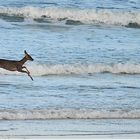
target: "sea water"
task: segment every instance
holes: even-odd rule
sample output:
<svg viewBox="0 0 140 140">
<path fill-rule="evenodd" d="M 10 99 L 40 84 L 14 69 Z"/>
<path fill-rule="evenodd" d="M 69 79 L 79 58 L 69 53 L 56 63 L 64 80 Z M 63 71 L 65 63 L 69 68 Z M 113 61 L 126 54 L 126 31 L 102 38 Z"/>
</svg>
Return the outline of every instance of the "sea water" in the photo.
<svg viewBox="0 0 140 140">
<path fill-rule="evenodd" d="M 33 82 L 28 75 L 17 72 L 11 72 L 0 68 L 0 121 L 6 120 L 5 125 L 12 122 L 11 120 L 22 120 L 20 126 L 24 125 L 25 120 L 34 120 L 65 119 L 64 124 L 71 119 L 132 119 L 130 125 L 133 125 L 134 119 L 140 119 L 140 45 L 140 0 L 106 0 L 102 1 L 94 0 L 80 0 L 76 1 L 72 0 L 25 0 L 21 1 L 17 0 L 2 0 L 0 3 L 0 55 L 1 59 L 19 60 L 23 58 L 25 49 L 34 59 L 33 63 L 28 61 L 25 65 L 29 70 L 34 80 Z M 84 127 L 90 128 L 87 123 Z M 108 121 L 107 126 L 113 121 Z M 137 129 L 138 137 L 140 133 Z"/>
</svg>

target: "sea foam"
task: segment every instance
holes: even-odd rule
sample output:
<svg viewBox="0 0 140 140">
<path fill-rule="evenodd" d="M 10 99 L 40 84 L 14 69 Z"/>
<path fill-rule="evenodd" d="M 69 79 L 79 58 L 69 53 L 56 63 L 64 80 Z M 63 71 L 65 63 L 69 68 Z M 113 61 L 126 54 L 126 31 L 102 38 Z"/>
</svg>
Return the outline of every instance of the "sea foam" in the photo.
<svg viewBox="0 0 140 140">
<path fill-rule="evenodd" d="M 0 15 L 3 16 L 13 16 L 35 19 L 50 19 L 58 21 L 66 21 L 66 24 L 70 24 L 73 23 L 72 21 L 80 23 L 95 24 L 101 24 L 116 25 L 120 25 L 133 27 L 134 26 L 139 27 L 140 23 L 140 12 L 135 10 L 129 11 L 122 10 L 122 11 L 107 9 L 81 9 L 63 8 L 55 8 L 57 7 L 51 8 L 43 8 L 27 6 L 28 7 L 23 7 L 19 8 L 15 7 L 0 7 Z"/>
<path fill-rule="evenodd" d="M 127 64 L 118 63 L 116 64 L 84 64 L 86 65 L 82 64 L 60 64 L 52 65 L 42 64 L 38 64 L 26 65 L 31 74 L 31 75 L 35 76 L 39 76 L 56 75 L 76 75 L 87 74 L 104 73 L 121 74 L 140 74 L 140 64 L 133 64 L 125 63 Z M 13 72 L 5 70 L 1 68 L 0 69 L 0 74 L 22 74 L 18 72 Z"/>
<path fill-rule="evenodd" d="M 31 110 L 0 110 L 0 120 L 38 120 L 55 119 L 140 119 L 140 110 L 102 110 L 84 109 L 33 109 Z"/>
</svg>

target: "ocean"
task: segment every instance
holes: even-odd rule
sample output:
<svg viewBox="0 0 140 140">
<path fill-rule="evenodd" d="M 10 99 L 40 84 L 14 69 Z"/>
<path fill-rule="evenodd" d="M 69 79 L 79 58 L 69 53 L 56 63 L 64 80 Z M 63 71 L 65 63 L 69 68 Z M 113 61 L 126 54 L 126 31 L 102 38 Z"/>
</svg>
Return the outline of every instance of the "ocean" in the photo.
<svg viewBox="0 0 140 140">
<path fill-rule="evenodd" d="M 140 0 L 48 0 L 0 0 L 0 59 L 21 60 L 24 56 L 24 49 L 34 58 L 34 62 L 28 61 L 25 65 L 29 70 L 34 80 L 33 82 L 26 74 L 8 71 L 0 68 L 0 137 L 26 137 L 69 136 L 104 137 L 111 138 L 140 138 L 140 63 Z"/>
</svg>

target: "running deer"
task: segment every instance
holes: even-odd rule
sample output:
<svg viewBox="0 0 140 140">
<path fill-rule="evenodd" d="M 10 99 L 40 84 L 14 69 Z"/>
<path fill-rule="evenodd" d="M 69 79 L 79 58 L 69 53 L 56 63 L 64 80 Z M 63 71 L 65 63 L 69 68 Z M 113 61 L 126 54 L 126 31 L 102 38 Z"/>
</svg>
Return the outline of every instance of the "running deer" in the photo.
<svg viewBox="0 0 140 140">
<path fill-rule="evenodd" d="M 27 73 L 28 75 L 31 79 L 32 81 L 33 79 L 30 74 L 29 70 L 24 66 L 23 66 L 26 61 L 28 60 L 33 61 L 33 58 L 25 51 L 27 50 L 24 51 L 25 55 L 24 58 L 19 61 L 11 60 L 0 59 L 0 68 L 1 68 L 11 71 L 16 71 L 24 73 Z M 24 69 L 26 70 L 23 70 Z"/>
</svg>

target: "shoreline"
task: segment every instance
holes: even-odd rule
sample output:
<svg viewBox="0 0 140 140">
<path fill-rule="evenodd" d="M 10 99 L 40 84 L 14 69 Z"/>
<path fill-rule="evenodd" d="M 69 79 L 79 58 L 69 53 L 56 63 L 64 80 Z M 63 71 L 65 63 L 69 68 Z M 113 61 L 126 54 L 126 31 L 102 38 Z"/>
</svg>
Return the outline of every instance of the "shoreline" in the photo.
<svg viewBox="0 0 140 140">
<path fill-rule="evenodd" d="M 40 120 L 42 121 L 36 120 L 26 120 L 22 121 L 16 120 L 17 121 L 12 120 L 12 121 L 7 120 L 1 121 L 0 126 L 0 138 L 82 138 L 80 137 L 89 138 L 140 138 L 140 120 L 138 119 L 88 119 L 84 120 L 67 119 L 62 120 L 58 119 L 60 120 Z"/>
</svg>

